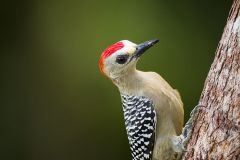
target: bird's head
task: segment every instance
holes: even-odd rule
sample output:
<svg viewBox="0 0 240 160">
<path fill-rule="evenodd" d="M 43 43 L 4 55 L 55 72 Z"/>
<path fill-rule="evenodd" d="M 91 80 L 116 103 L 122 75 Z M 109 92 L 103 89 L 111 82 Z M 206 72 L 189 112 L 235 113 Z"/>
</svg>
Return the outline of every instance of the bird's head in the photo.
<svg viewBox="0 0 240 160">
<path fill-rule="evenodd" d="M 127 40 L 123 40 L 116 43 L 106 48 L 102 54 L 100 58 L 100 68 L 101 72 L 111 79 L 113 80 L 126 74 L 134 70 L 135 70 L 137 61 L 142 54 L 148 49 L 159 41 L 160 40 L 155 39 L 153 40 L 147 41 L 138 45 Z"/>
</svg>

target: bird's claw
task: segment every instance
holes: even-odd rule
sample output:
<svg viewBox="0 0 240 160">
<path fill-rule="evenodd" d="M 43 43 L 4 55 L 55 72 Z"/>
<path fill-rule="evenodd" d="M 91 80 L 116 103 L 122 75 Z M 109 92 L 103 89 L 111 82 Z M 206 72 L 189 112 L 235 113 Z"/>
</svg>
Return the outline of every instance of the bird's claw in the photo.
<svg viewBox="0 0 240 160">
<path fill-rule="evenodd" d="M 188 120 L 183 129 L 182 133 L 179 137 L 179 144 L 177 145 L 182 152 L 180 153 L 178 157 L 181 157 L 182 153 L 186 151 L 187 145 L 190 138 L 192 134 L 193 126 L 194 121 L 196 120 L 196 116 L 197 116 L 200 110 L 200 109 L 205 108 L 206 108 L 205 106 L 201 105 L 197 105 L 197 107 L 196 105 L 192 111 L 191 111 L 189 120 Z"/>
</svg>

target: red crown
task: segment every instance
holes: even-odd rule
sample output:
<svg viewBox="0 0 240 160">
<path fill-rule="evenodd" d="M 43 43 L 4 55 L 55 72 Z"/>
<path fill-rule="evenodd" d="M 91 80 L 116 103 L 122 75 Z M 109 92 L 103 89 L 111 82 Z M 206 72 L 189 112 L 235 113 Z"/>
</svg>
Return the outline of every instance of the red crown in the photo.
<svg viewBox="0 0 240 160">
<path fill-rule="evenodd" d="M 106 48 L 102 54 L 100 58 L 99 67 L 100 65 L 100 70 L 103 74 L 104 72 L 103 73 L 104 63 L 104 59 L 108 57 L 118 50 L 122 49 L 124 46 L 123 42 L 118 42 Z"/>
</svg>

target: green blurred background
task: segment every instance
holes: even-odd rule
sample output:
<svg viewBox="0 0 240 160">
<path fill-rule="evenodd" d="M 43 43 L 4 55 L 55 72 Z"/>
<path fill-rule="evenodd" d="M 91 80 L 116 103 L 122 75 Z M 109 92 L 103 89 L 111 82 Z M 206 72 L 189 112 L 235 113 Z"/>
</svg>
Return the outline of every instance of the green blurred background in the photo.
<svg viewBox="0 0 240 160">
<path fill-rule="evenodd" d="M 101 1 L 85 0 L 78 0 L 59 1 L 55 0 L 29 1 L 25 0 L 19 1 L 10 0 L 1 2 L 0 7 L 1 24 L 0 29 L 1 90 L 0 103 L 0 159 L 5 160 L 125 160 L 131 160 L 125 128 L 119 93 L 116 87 L 105 77 L 99 71 L 98 64 L 101 53 L 106 47 L 115 42 L 124 39 L 139 43 L 154 38 L 159 38 L 160 42 L 148 52 L 138 63 L 138 68 L 147 71 L 151 70 L 160 73 L 172 86 L 180 91 L 184 102 L 187 120 L 190 110 L 197 104 L 206 77 L 223 30 L 232 1 L 228 0 L 208 1 L 187 0 L 179 1 L 156 0 L 140 1 L 135 0 L 129 1 L 125 0 L 117 1 L 105 0 Z"/>
</svg>

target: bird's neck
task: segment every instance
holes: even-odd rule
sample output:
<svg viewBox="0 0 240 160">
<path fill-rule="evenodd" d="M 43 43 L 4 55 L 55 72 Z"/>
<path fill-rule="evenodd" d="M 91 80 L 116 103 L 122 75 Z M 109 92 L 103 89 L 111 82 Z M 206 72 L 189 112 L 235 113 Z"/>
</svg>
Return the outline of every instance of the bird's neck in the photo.
<svg viewBox="0 0 240 160">
<path fill-rule="evenodd" d="M 128 72 L 121 76 L 113 80 L 114 83 L 118 88 L 121 93 L 129 95 L 134 95 L 135 93 L 139 93 L 140 85 L 142 80 L 141 75 L 141 71 L 134 69 L 130 70 Z"/>
</svg>

